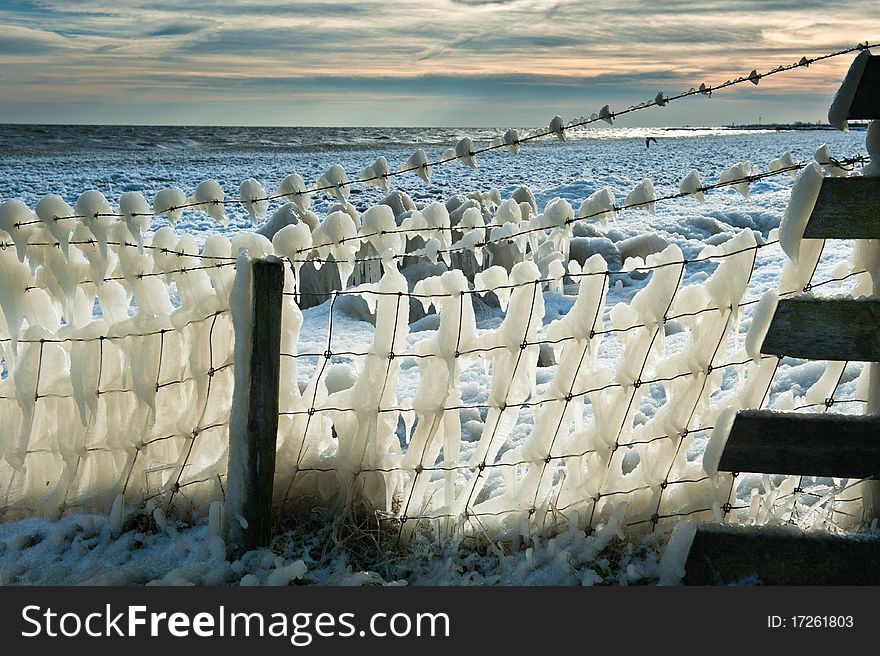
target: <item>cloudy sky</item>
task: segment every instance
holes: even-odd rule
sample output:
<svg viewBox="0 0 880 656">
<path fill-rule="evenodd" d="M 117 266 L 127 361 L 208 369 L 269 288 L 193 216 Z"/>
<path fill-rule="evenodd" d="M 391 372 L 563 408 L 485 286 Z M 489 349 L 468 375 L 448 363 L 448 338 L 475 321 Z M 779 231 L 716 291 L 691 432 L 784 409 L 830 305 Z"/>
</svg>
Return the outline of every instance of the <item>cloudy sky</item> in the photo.
<svg viewBox="0 0 880 656">
<path fill-rule="evenodd" d="M 554 113 L 569 117 L 591 113 L 607 102 L 615 109 L 652 98 L 660 90 L 670 93 L 770 68 L 880 37 L 880 0 L 614 0 L 456 0 L 307 2 L 275 0 L 0 0 L 0 122 L 226 124 L 249 125 L 545 125 Z M 701 125 L 778 120 L 821 120 L 851 57 L 846 56 L 714 95 L 685 100 L 668 108 L 630 115 L 622 125 Z"/>
</svg>

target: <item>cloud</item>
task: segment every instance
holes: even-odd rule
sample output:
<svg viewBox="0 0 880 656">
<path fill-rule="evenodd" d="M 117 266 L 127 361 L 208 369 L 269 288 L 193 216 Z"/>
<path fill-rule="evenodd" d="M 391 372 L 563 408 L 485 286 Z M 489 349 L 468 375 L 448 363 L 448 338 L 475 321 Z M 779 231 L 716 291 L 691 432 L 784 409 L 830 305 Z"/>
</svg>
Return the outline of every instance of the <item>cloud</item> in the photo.
<svg viewBox="0 0 880 656">
<path fill-rule="evenodd" d="M 526 116 L 546 98 L 575 105 L 597 102 L 635 102 L 660 89 L 686 89 L 702 81 L 715 82 L 799 59 L 802 54 L 819 54 L 868 39 L 880 41 L 880 5 L 841 1 L 830 21 L 824 0 L 621 0 L 601 3 L 576 0 L 403 0 L 391 4 L 370 1 L 198 0 L 5 0 L 0 7 L 0 99 L 13 97 L 25 104 L 57 100 L 59 121 L 65 118 L 64 102 L 94 102 L 121 109 L 120 95 L 157 107 L 190 107 L 203 102 L 227 103 L 239 95 L 250 101 L 293 102 L 307 99 L 316 120 L 325 120 L 331 103 L 347 108 L 350 123 L 362 121 L 352 97 L 369 99 L 369 107 L 393 107 L 404 98 L 450 105 L 488 108 L 503 102 L 508 116 Z M 812 86 L 817 94 L 825 93 L 848 63 L 841 58 L 800 73 L 780 76 L 759 89 L 801 90 Z"/>
</svg>

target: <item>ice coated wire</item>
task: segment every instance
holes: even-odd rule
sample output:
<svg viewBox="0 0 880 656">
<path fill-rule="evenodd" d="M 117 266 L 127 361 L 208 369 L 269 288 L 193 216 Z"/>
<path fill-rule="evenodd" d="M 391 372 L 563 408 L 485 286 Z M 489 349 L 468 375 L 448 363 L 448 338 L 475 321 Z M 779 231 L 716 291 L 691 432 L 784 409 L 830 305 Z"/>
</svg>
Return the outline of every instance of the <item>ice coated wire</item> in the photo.
<svg viewBox="0 0 880 656">
<path fill-rule="evenodd" d="M 193 484 L 205 482 L 213 479 L 207 478 L 194 480 L 181 484 L 180 482 L 183 469 L 187 466 L 187 462 L 192 451 L 198 432 L 224 425 L 222 424 L 215 424 L 210 426 L 206 426 L 200 429 L 197 425 L 190 435 L 178 435 L 155 438 L 144 444 L 150 444 L 175 437 L 180 437 L 191 438 L 189 444 L 189 448 L 184 459 L 177 472 L 173 482 L 168 490 L 164 490 L 157 494 L 163 494 L 169 491 L 168 504 L 170 504 L 171 500 L 176 493 L 181 492 L 181 489 Z M 689 515 L 697 512 L 701 512 L 709 509 L 695 510 L 687 512 L 683 512 L 664 514 L 655 513 L 650 520 L 643 520 L 634 523 L 643 523 L 646 521 L 651 521 L 656 525 L 656 518 L 679 516 Z M 479 516 L 497 516 L 509 512 L 523 512 L 518 510 L 503 511 L 502 513 L 477 513 L 470 509 L 470 499 L 466 505 L 465 514 L 478 520 Z M 214 267 L 185 267 L 181 269 L 150 273 L 145 275 L 168 275 L 176 273 L 185 273 L 192 270 L 214 268 Z M 843 280 L 851 276 L 862 272 L 854 272 L 845 276 L 838 276 L 819 283 L 812 284 L 812 277 L 805 287 L 805 289 L 834 282 Z M 653 383 L 659 383 L 675 379 L 689 374 L 686 373 L 675 376 L 669 377 L 659 377 L 646 381 L 638 381 L 640 385 L 644 384 L 649 385 Z M 193 379 L 191 378 L 183 378 L 176 381 L 169 381 L 163 384 L 158 382 L 158 380 L 161 376 L 161 357 L 160 355 L 159 372 L 157 378 L 157 388 L 169 385 L 181 384 Z M 636 440 L 621 444 L 616 446 L 627 446 L 642 443 L 651 442 L 676 436 L 667 435 L 645 440 Z M 155 335 L 160 335 L 160 340 L 164 345 L 164 334 L 171 329 L 163 329 L 163 330 L 147 333 L 140 335 L 126 335 L 121 338 Z M 161 250 L 165 253 L 195 258 L 200 257 L 199 254 L 173 251 L 166 248 Z M 54 395 L 51 394 L 39 394 L 40 382 L 40 375 L 42 367 L 38 366 L 36 387 L 37 391 L 37 399 Z M 668 485 L 680 483 L 696 483 L 708 479 L 705 477 L 698 479 L 692 479 L 664 482 Z M 748 363 L 750 360 L 728 363 L 714 367 L 714 369 L 719 369 L 731 366 L 741 366 Z M 462 404 L 462 405 L 449 407 L 450 410 L 476 407 L 494 407 L 489 405 Z M 100 390 L 100 377 L 99 375 L 98 395 L 126 391 L 132 390 L 122 390 L 110 389 Z M 40 342 L 40 364 L 42 364 L 42 348 L 45 343 L 51 343 L 55 340 L 31 340 L 31 343 L 36 342 Z M 570 458 L 579 457 L 584 454 L 570 454 L 566 456 L 547 456 L 552 460 L 558 460 L 562 458 Z M 581 395 L 589 394 L 590 392 L 622 385 L 618 384 L 614 384 L 592 390 L 588 390 L 581 393 Z M 491 464 L 483 462 L 483 467 L 507 466 L 512 463 L 493 463 Z M 536 401 L 528 401 L 517 405 L 523 407 L 530 407 L 540 404 Z M 607 496 L 613 496 L 623 494 L 628 494 L 632 491 L 613 491 L 604 495 Z M 406 408 L 384 409 L 380 407 L 377 412 L 395 411 L 400 412 L 407 410 Z M 708 430 L 713 427 L 702 426 L 689 431 L 692 432 L 700 432 Z M 609 276 L 630 272 L 626 271 L 621 271 L 619 272 L 609 272 L 601 274 L 606 276 L 606 281 Z M 686 259 L 677 263 L 667 263 L 657 266 L 669 266 L 675 264 L 680 264 L 685 265 L 689 263 Z M 203 416 L 207 407 L 210 396 L 210 379 L 209 382 L 209 392 L 206 398 L 205 408 L 201 411 Z M 536 291 L 538 284 L 550 281 L 538 280 L 538 281 L 527 283 L 529 285 L 533 285 Z M 847 402 L 862 402 L 857 399 L 851 399 L 849 400 L 837 400 L 836 402 L 842 403 Z M 808 405 L 800 406 L 796 409 L 804 409 L 816 406 L 821 404 L 810 404 Z M 527 345 L 545 343 L 541 340 L 530 343 L 523 339 L 523 343 Z M 211 371 L 219 371 L 231 365 L 220 365 L 216 370 L 212 366 Z M 116 339 L 113 337 L 100 337 L 96 340 L 100 340 L 102 348 L 104 339 Z M 523 460 L 518 464 L 536 464 L 531 460 Z M 696 312 L 686 314 L 691 316 L 695 314 L 707 311 L 707 308 Z M 403 295 L 409 296 L 409 294 L 398 294 L 398 306 Z M 636 326 L 616 330 L 622 331 L 630 330 L 636 327 Z M 658 267 L 643 267 L 638 270 L 654 269 Z M 736 184 L 744 179 L 736 181 L 731 181 L 725 184 Z M 754 247 L 757 254 L 757 249 L 764 245 L 769 245 L 768 243 Z M 499 241 L 506 241 L 515 235 L 512 235 Z M 132 462 L 132 467 L 129 471 L 128 477 L 130 477 L 134 464 Z M 671 197 L 680 197 L 687 194 L 677 194 Z M 215 323 L 216 318 L 220 313 L 213 314 Z M 125 243 L 124 245 L 133 247 L 134 244 Z M 35 453 L 40 450 L 32 450 L 27 453 Z M 651 486 L 645 486 L 637 489 L 647 489 Z M 615 210 L 626 209 L 626 207 L 615 208 Z M 700 261 L 700 257 L 689 261 Z M 222 482 L 218 475 L 218 481 L 222 487 Z M 646 204 L 644 203 L 632 204 L 631 206 Z M 126 278 L 110 278 L 111 280 L 116 279 L 121 280 Z M 833 392 L 830 400 L 834 403 Z M 26 344 L 28 340 L 18 340 Z M 214 266 L 224 266 L 227 264 L 218 264 Z M 654 199 L 654 201 L 645 201 L 648 202 L 655 202 L 660 199 Z M 610 329 L 606 332 L 612 332 L 616 329 Z M 826 400 L 825 407 L 830 407 Z M 565 510 L 568 507 L 564 507 L 559 510 Z M 87 243 L 94 243 L 90 239 Z M 126 487 L 128 483 L 128 478 L 126 478 Z M 418 515 L 411 518 L 414 519 L 418 518 Z M 471 290 L 469 293 L 474 293 L 475 290 Z M 213 363 L 213 354 L 210 359 Z M 736 253 L 731 253 L 726 255 L 728 256 Z M 648 327 L 643 324 L 640 327 Z M 681 446 L 681 442 L 679 442 L 679 450 Z M 328 353 L 330 351 L 328 342 Z M 711 256 L 705 259 L 712 259 Z M 404 357 L 402 354 L 397 357 Z M 714 361 L 714 354 L 711 360 Z M 88 449 L 91 450 L 101 450 L 99 449 Z M 396 468 L 395 471 L 399 470 L 401 468 Z M 595 504 L 592 509 L 595 511 Z M 308 468 L 303 468 L 304 472 Z M 569 401 L 566 397 L 565 402 Z M 541 228 L 542 231 L 547 228 Z M 103 362 L 103 353 L 101 359 Z M 775 356 L 766 356 L 770 358 Z M 644 372 L 644 363 L 642 369 Z M 370 470 L 361 470 L 365 472 Z M 749 301 L 752 303 L 757 301 Z M 213 332 L 213 324 L 212 326 L 212 334 Z M 650 348 L 648 353 L 650 356 Z M 136 453 L 140 453 L 139 449 Z M 750 249 L 742 249 L 745 250 L 752 250 Z M 591 274 L 583 274 L 586 275 L 593 275 Z M 676 286 L 676 291 L 679 289 Z M 647 356 L 645 361 L 647 363 Z M 138 458 L 136 454 L 135 459 Z M 387 376 L 385 380 L 387 382 Z M 322 408 L 322 411 L 326 409 Z M 725 505 L 731 505 L 729 503 Z M 592 525 L 592 521 L 589 523 Z M 230 261 L 228 264 L 231 265 Z M 358 237 L 363 237 L 363 235 Z M 381 471 L 377 469 L 376 471 Z M 659 511 L 659 503 L 658 510 Z"/>
<path fill-rule="evenodd" d="M 765 72 L 738 77 L 717 85 L 692 88 L 687 91 L 630 106 L 625 109 L 602 116 L 593 116 L 572 122 L 559 128 L 562 133 L 566 130 L 584 126 L 654 107 L 661 107 L 671 102 L 697 95 L 711 96 L 713 92 L 748 82 L 756 84 L 762 79 L 770 76 L 808 66 L 814 63 L 859 51 L 880 47 L 880 43 L 870 43 L 866 41 L 841 50 L 810 58 L 804 56 L 797 62 L 780 66 Z M 271 194 L 263 197 L 226 199 L 212 199 L 189 202 L 168 207 L 162 212 L 171 212 L 210 205 L 217 206 L 228 204 L 247 204 L 273 201 L 294 196 L 310 195 L 318 192 L 333 191 L 355 184 L 369 183 L 409 173 L 459 160 L 461 156 L 457 155 L 414 166 L 403 168 L 378 175 L 314 187 L 301 191 Z M 558 135 L 557 131 L 546 129 L 520 138 L 510 143 L 490 144 L 467 153 L 471 157 L 487 152 L 506 148 L 546 137 Z M 99 218 L 152 217 L 158 214 L 154 212 L 125 214 L 96 212 L 92 217 Z M 67 219 L 82 219 L 90 217 L 75 214 L 68 216 L 54 217 L 56 221 Z M 34 222 L 20 222 L 16 227 L 29 224 Z"/>
</svg>

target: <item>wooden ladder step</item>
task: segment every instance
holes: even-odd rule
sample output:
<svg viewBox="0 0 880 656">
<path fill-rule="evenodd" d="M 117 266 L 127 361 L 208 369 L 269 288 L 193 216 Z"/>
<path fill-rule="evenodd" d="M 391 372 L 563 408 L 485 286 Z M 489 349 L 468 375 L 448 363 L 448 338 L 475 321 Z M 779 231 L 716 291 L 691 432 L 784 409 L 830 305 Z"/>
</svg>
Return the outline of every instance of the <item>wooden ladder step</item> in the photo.
<svg viewBox="0 0 880 656">
<path fill-rule="evenodd" d="M 737 413 L 718 465 L 719 471 L 764 473 L 847 478 L 880 478 L 880 417 L 859 415 L 789 413 L 760 410 L 748 410 Z"/>
<path fill-rule="evenodd" d="M 688 585 L 728 585 L 736 583 L 770 585 L 880 585 L 880 537 L 838 536 L 826 533 L 800 531 L 794 527 L 742 527 L 706 524 L 698 526 L 685 566 L 685 575 L 681 583 Z"/>
<path fill-rule="evenodd" d="M 833 239 L 880 239 L 880 196 L 880 177 L 843 177 L 839 178 L 825 177 L 822 181 L 819 193 L 803 235 L 804 238 Z"/>
<path fill-rule="evenodd" d="M 815 360 L 827 360 L 880 362 L 880 301 L 847 299 L 835 300 L 793 299 L 780 299 L 761 349 L 761 353 Z"/>
</svg>

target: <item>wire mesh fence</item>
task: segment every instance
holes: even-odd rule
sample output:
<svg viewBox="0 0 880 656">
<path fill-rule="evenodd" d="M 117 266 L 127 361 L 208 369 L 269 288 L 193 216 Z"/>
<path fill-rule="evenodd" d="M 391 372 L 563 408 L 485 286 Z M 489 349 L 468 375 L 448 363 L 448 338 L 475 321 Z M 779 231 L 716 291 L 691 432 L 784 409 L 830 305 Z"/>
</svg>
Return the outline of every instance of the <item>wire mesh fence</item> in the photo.
<svg viewBox="0 0 880 656">
<path fill-rule="evenodd" d="M 141 242 L 126 223 L 84 232 L 76 222 L 59 235 L 50 222 L 16 226 L 0 247 L 3 268 L 0 403 L 0 486 L 4 516 L 109 508 L 118 496 L 188 515 L 224 498 L 235 345 L 230 298 L 238 251 L 286 256 L 275 500 L 282 513 L 304 503 L 365 507 L 404 539 L 421 530 L 441 538 L 466 532 L 511 537 L 576 528 L 651 528 L 684 517 L 740 522 L 790 521 L 805 525 L 848 526 L 862 522 L 859 481 L 717 473 L 703 458 L 727 411 L 766 406 L 781 359 L 761 354 L 749 323 L 761 300 L 749 291 L 759 257 L 781 258 L 777 240 L 745 230 L 689 259 L 674 245 L 613 271 L 599 254 L 575 264 L 566 257 L 573 223 L 804 168 L 795 164 L 769 173 L 748 173 L 711 185 L 574 212 L 572 207 L 502 224 L 503 203 L 479 209 L 480 221 L 452 223 L 439 209 L 437 225 L 384 223 L 388 213 L 335 232 L 325 222 L 311 231 L 294 219 L 269 237 L 250 233 L 232 239 L 214 238 L 199 249 L 191 236 L 178 237 L 166 227 Z M 866 397 L 852 380 L 839 395 L 848 364 L 831 363 L 802 398 L 773 401 L 780 409 L 859 411 Z M 803 247 L 798 263 L 786 262 L 777 293 L 787 297 L 837 283 L 856 291 L 870 273 L 852 266 L 814 281 L 822 254 L 821 242 Z M 403 275 L 412 262 L 442 260 L 448 271 L 414 280 Z M 637 280 L 633 295 L 613 294 L 614 281 Z M 303 266 L 324 277 L 315 288 L 303 285 Z M 706 274 L 701 284 L 685 284 L 696 266 Z M 329 301 L 304 315 L 307 299 Z M 825 163 L 850 168 L 858 158 Z M 547 304 L 564 305 L 554 317 Z"/>
</svg>

